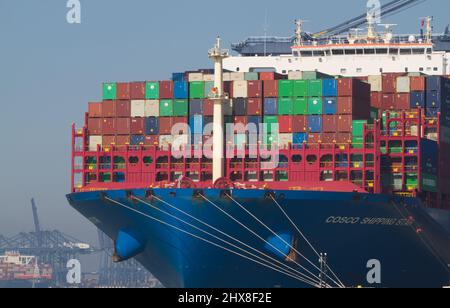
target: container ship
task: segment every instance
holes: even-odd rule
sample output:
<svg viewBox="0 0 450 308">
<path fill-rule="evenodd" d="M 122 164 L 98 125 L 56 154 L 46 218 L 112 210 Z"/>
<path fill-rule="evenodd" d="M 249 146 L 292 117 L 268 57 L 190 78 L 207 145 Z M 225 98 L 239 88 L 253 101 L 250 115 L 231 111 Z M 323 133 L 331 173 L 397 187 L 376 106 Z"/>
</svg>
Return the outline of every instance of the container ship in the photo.
<svg viewBox="0 0 450 308">
<path fill-rule="evenodd" d="M 25 256 L 15 252 L 6 252 L 4 256 L 0 256 L 0 288 L 29 288 L 33 287 L 38 288 L 44 288 L 49 286 L 53 278 L 53 271 L 50 265 L 44 264 L 39 264 L 35 256 Z"/>
<path fill-rule="evenodd" d="M 265 288 L 426 287 L 440 288 L 450 284 L 450 164 L 446 158 L 450 155 L 450 86 L 448 52 L 433 49 L 431 18 L 425 19 L 426 32 L 421 40 L 409 35 L 405 41 L 389 32 L 378 34 L 368 13 L 369 30 L 366 35 L 319 43 L 303 40 L 300 21 L 297 25 L 298 37 L 289 56 L 232 56 L 220 46 L 220 38 L 209 52 L 215 68 L 173 74 L 171 80 L 159 81 L 103 83 L 103 101 L 89 103 L 83 127 L 72 126 L 72 191 L 67 197 L 70 204 L 115 241 L 115 262 L 135 258 L 167 287 L 182 288 Z"/>
</svg>

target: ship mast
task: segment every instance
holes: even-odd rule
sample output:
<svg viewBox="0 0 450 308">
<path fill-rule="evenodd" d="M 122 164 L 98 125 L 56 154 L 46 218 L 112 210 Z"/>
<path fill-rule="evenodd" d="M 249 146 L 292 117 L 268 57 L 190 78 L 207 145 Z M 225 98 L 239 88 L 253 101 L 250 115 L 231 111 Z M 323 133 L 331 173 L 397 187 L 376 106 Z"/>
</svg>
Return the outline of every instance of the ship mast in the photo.
<svg viewBox="0 0 450 308">
<path fill-rule="evenodd" d="M 214 100 L 214 114 L 213 127 L 214 131 L 213 138 L 213 183 L 224 177 L 225 165 L 225 159 L 224 121 L 224 114 L 223 105 L 225 98 L 223 90 L 223 59 L 228 58 L 230 54 L 228 50 L 221 49 L 221 40 L 219 36 L 217 38 L 215 46 L 208 51 L 209 58 L 213 60 L 215 67 L 214 87 L 210 95 L 210 99 Z"/>
</svg>

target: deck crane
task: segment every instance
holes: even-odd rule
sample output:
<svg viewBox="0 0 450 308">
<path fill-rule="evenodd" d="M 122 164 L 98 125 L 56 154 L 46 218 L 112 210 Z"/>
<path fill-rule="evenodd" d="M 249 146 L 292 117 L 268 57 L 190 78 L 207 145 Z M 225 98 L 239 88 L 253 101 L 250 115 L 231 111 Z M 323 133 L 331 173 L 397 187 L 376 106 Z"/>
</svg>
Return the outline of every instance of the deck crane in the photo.
<svg viewBox="0 0 450 308">
<path fill-rule="evenodd" d="M 306 34 L 304 35 L 310 39 L 317 39 L 327 37 L 335 36 L 349 31 L 354 28 L 357 28 L 367 23 L 367 12 L 361 15 L 351 19 L 333 27 L 324 30 L 313 34 Z M 387 17 L 399 12 L 401 10 L 407 9 L 417 5 L 427 0 L 394 0 L 382 6 L 381 7 L 380 17 Z"/>
</svg>

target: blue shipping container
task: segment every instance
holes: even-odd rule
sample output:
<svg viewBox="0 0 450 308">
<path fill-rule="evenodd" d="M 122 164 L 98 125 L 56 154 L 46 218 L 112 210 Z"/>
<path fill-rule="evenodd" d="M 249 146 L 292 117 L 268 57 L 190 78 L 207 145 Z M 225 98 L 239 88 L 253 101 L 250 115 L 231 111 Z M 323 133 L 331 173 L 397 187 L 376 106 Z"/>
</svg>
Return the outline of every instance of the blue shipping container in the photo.
<svg viewBox="0 0 450 308">
<path fill-rule="evenodd" d="M 442 97 L 440 92 L 434 91 L 427 91 L 426 103 L 426 107 L 429 108 L 440 108 L 442 103 Z"/>
<path fill-rule="evenodd" d="M 190 116 L 189 120 L 189 124 L 191 132 L 191 134 L 203 134 L 204 122 L 203 116 L 199 115 L 193 115 L 195 116 Z"/>
<path fill-rule="evenodd" d="M 173 73 L 172 76 L 172 81 L 177 82 L 182 81 L 180 82 L 185 81 L 185 73 Z"/>
<path fill-rule="evenodd" d="M 422 156 L 421 166 L 422 172 L 425 173 L 434 175 L 438 175 L 438 146 L 437 142 L 430 140 L 426 139 L 422 139 L 421 142 L 421 158 Z"/>
<path fill-rule="evenodd" d="M 438 108 L 428 108 L 427 106 L 426 111 L 426 117 L 431 118 L 435 118 L 437 117 L 439 112 L 440 112 L 440 109 Z"/>
<path fill-rule="evenodd" d="M 322 131 L 322 116 L 309 116 L 308 119 L 308 124 L 310 132 L 315 133 L 321 133 Z"/>
<path fill-rule="evenodd" d="M 184 81 L 178 81 L 174 82 L 174 98 L 179 99 L 188 99 L 189 97 L 189 83 Z"/>
<path fill-rule="evenodd" d="M 294 133 L 293 136 L 293 144 L 296 145 L 303 145 L 303 143 L 308 141 L 308 134 L 306 133 Z"/>
<path fill-rule="evenodd" d="M 325 96 L 336 97 L 338 94 L 338 87 L 337 80 L 335 79 L 324 79 L 323 82 L 323 96 Z"/>
<path fill-rule="evenodd" d="M 325 97 L 324 100 L 324 104 L 323 108 L 324 114 L 329 115 L 333 115 L 337 114 L 337 98 L 335 97 Z"/>
<path fill-rule="evenodd" d="M 275 98 L 265 98 L 264 103 L 264 115 L 278 115 L 278 100 Z"/>
<path fill-rule="evenodd" d="M 256 132 L 248 132 L 251 133 L 259 133 L 260 131 L 260 126 L 263 122 L 262 117 L 258 116 L 249 116 L 248 119 L 249 129 L 256 129 Z"/>
<path fill-rule="evenodd" d="M 441 125 L 445 127 L 450 128 L 450 105 L 444 105 L 442 106 L 441 115 Z"/>
<path fill-rule="evenodd" d="M 145 119 L 145 134 L 148 135 L 158 135 L 159 133 L 159 118 L 155 117 L 149 117 Z"/>
<path fill-rule="evenodd" d="M 203 113 L 203 109 L 204 101 L 200 99 L 194 99 L 189 101 L 189 112 L 190 116 L 198 115 L 202 115 Z"/>
<path fill-rule="evenodd" d="M 426 106 L 426 96 L 425 92 L 411 92 L 410 97 L 410 102 L 411 108 L 425 108 Z"/>
<path fill-rule="evenodd" d="M 131 138 L 131 145 L 139 145 L 144 144 L 145 140 L 145 136 L 143 135 L 132 135 Z"/>
</svg>

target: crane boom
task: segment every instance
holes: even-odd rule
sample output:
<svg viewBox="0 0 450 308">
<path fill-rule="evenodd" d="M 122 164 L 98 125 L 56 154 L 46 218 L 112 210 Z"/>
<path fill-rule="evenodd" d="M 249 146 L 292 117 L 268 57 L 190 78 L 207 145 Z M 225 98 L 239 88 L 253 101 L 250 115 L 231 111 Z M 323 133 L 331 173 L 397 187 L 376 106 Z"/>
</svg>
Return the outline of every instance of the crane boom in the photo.
<svg viewBox="0 0 450 308">
<path fill-rule="evenodd" d="M 38 234 L 41 232 L 39 220 L 38 215 L 37 209 L 34 198 L 32 198 L 31 201 L 32 206 L 33 218 L 35 227 L 35 231 L 37 235 Z"/>
<path fill-rule="evenodd" d="M 318 38 L 337 35 L 347 32 L 352 28 L 356 28 L 367 23 L 367 12 L 361 15 L 335 26 L 322 31 L 316 33 L 311 36 L 314 38 Z M 427 0 L 394 0 L 382 6 L 381 7 L 381 17 L 389 16 L 396 13 L 400 10 L 407 7 L 411 7 Z"/>
</svg>

